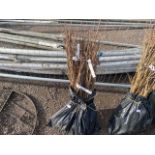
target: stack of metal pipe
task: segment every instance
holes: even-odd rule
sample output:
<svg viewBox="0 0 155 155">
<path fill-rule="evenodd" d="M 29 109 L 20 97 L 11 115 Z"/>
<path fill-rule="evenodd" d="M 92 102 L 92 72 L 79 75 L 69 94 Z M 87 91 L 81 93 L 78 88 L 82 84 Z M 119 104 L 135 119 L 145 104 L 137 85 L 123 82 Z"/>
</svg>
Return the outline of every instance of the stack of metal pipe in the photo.
<svg viewBox="0 0 155 155">
<path fill-rule="evenodd" d="M 56 74 L 62 74 L 66 73 L 67 68 L 66 61 L 67 63 L 66 55 L 65 51 L 61 50 L 57 51 L 29 49 L 20 49 L 4 48 L 0 48 L 0 69 L 4 69 L 15 70 L 33 72 L 37 73 Z M 97 74 L 108 74 L 119 73 L 134 72 L 139 61 L 140 55 L 140 49 L 138 48 L 131 48 L 131 49 L 108 51 L 100 51 L 98 55 L 99 59 L 99 64 L 97 70 Z"/>
<path fill-rule="evenodd" d="M 121 21 L 105 20 L 99 21 L 89 20 L 85 21 L 77 20 L 27 20 L 0 20 L 0 78 L 3 77 L 14 79 L 18 79 L 39 81 L 50 82 L 66 83 L 70 82 L 66 80 L 60 76 L 66 74 L 67 68 L 66 61 L 66 56 L 65 49 L 63 49 L 63 44 L 64 36 L 60 28 L 66 24 L 74 27 L 82 28 L 82 29 L 90 27 L 94 28 L 95 24 L 98 25 L 100 22 L 101 29 L 112 30 L 124 29 L 133 28 L 148 28 L 149 21 Z M 109 40 L 98 40 L 97 42 L 103 45 L 108 45 L 108 47 L 122 47 L 116 49 L 123 49 L 121 50 L 107 50 L 109 51 L 102 50 L 98 52 L 99 63 L 97 67 L 97 75 L 109 74 L 113 74 L 135 72 L 138 63 L 140 58 L 141 52 L 141 48 L 137 45 L 127 43 L 117 42 L 113 42 Z M 102 82 L 97 82 L 96 85 L 101 86 L 111 86 L 124 88 L 128 88 L 131 86 L 127 84 L 109 83 L 104 83 Z M 42 26 L 43 29 L 45 25 L 51 28 L 50 32 L 52 33 L 38 32 L 34 31 L 34 26 Z M 48 77 L 60 77 L 59 79 L 53 78 L 48 78 L 42 74 L 52 74 Z M 31 31 L 25 29 L 27 28 L 32 28 Z M 154 25 L 155 21 L 152 21 L 152 25 Z M 81 40 L 81 38 L 76 38 L 77 40 Z M 61 75 L 59 76 L 52 76 L 54 75 Z M 39 74 L 32 74 L 37 73 Z"/>
<path fill-rule="evenodd" d="M 0 41 L 9 43 L 17 45 L 23 45 L 32 49 L 24 48 L 26 49 L 14 48 L 8 48 L 0 47 L 0 69 L 7 70 L 19 71 L 23 71 L 35 73 L 56 74 L 65 74 L 67 69 L 66 61 L 66 55 L 64 49 L 62 48 L 63 44 L 63 40 L 64 36 L 61 34 L 41 33 L 39 32 L 18 30 L 12 29 L 0 28 Z M 139 61 L 140 55 L 141 50 L 138 45 L 129 44 L 106 41 L 99 40 L 98 42 L 101 44 L 113 46 L 126 47 L 122 50 L 100 51 L 98 55 L 99 59 L 99 64 L 97 68 L 97 74 L 110 74 L 119 73 L 134 72 Z M 76 38 L 79 39 L 81 38 Z"/>
</svg>

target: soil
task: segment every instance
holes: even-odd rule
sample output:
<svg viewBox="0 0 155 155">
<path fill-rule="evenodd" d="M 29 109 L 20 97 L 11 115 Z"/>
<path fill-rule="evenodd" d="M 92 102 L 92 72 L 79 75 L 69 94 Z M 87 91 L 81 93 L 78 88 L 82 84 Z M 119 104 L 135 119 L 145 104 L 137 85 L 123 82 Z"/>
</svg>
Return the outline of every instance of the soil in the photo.
<svg viewBox="0 0 155 155">
<path fill-rule="evenodd" d="M 24 93 L 30 97 L 34 103 L 36 107 L 37 111 L 37 122 L 38 120 L 35 130 L 33 134 L 40 135 L 54 135 L 63 134 L 58 131 L 58 130 L 51 128 L 47 126 L 49 118 L 62 107 L 66 104 L 69 99 L 69 95 L 68 88 L 57 87 L 51 86 L 45 86 L 37 84 L 16 83 L 16 82 L 1 81 L 0 84 L 0 89 L 1 91 L 5 89 L 10 90 L 15 90 Z M 97 93 L 95 99 L 95 103 L 97 108 L 99 121 L 102 129 L 101 130 L 100 134 L 108 134 L 107 131 L 107 124 L 110 116 L 115 108 L 119 103 L 122 98 L 126 93 L 122 91 L 123 92 L 111 91 L 97 91 Z M 140 134 L 154 134 L 155 130 L 154 125 L 150 130 Z"/>
<path fill-rule="evenodd" d="M 34 103 L 36 107 L 38 114 L 38 121 L 34 134 L 62 134 L 58 132 L 58 131 L 47 126 L 49 118 L 62 107 L 66 104 L 69 99 L 69 95 L 68 88 L 59 88 L 51 86 L 45 86 L 29 84 L 17 83 L 1 81 L 0 84 L 0 89 L 1 91 L 5 89 L 10 90 L 15 90 L 24 93 L 30 97 Z M 98 91 L 96 97 L 95 96 L 95 101 L 97 108 L 100 120 L 100 123 L 102 127 L 102 132 L 101 130 L 102 135 L 107 133 L 106 128 L 108 119 L 110 114 L 109 109 L 112 111 L 113 108 L 115 108 L 124 94 L 123 93 L 119 93 L 113 92 L 115 93 L 107 92 L 102 92 Z"/>
</svg>

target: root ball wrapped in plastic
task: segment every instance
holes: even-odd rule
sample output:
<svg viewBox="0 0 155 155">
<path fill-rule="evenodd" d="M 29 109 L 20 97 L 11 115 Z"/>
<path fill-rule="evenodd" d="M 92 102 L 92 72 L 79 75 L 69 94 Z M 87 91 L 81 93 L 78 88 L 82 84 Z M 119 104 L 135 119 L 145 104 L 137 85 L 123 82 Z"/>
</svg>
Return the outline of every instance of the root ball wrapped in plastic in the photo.
<svg viewBox="0 0 155 155">
<path fill-rule="evenodd" d="M 139 133 L 149 128 L 150 127 L 153 120 L 153 111 L 152 100 L 153 102 L 152 96 L 153 98 L 155 97 L 152 93 L 154 89 L 155 85 L 155 30 L 151 29 L 147 34 L 146 39 L 145 39 L 142 53 L 140 61 L 137 67 L 136 73 L 133 79 L 132 78 L 130 93 L 121 101 L 120 105 L 116 108 L 109 121 L 108 130 L 110 135 L 111 134 L 134 134 Z"/>
<path fill-rule="evenodd" d="M 84 101 L 78 96 L 76 94 L 71 88 L 70 90 L 70 95 L 71 99 L 65 106 L 52 116 L 52 117 L 49 122 L 49 124 L 50 126 L 58 128 L 61 131 L 66 131 L 64 132 L 68 134 L 85 135 L 98 134 L 99 129 L 100 129 L 97 119 L 97 115 L 95 106 L 94 102 L 94 98 L 95 92 L 93 92 L 93 94 L 89 96 L 87 100 Z"/>
<path fill-rule="evenodd" d="M 144 131 L 149 128 L 152 122 L 153 118 L 153 112 L 152 105 L 149 99 L 145 98 L 144 97 L 132 94 L 129 94 L 123 98 L 120 104 L 116 109 L 111 117 L 110 121 L 109 122 L 109 128 L 108 130 L 110 134 L 136 134 L 140 132 Z"/>
<path fill-rule="evenodd" d="M 95 83 L 95 78 L 96 78 L 95 74 L 96 68 L 98 62 L 97 53 L 99 49 L 99 44 L 95 41 L 98 39 L 98 35 L 97 31 L 88 31 L 84 33 L 76 33 L 69 29 L 65 31 L 65 37 L 64 41 L 65 49 L 67 55 L 68 77 L 70 82 L 70 101 L 61 109 L 52 116 L 49 121 L 49 126 L 56 128 L 68 134 L 85 135 L 98 134 L 100 127 L 98 122 L 96 108 L 94 103 L 95 91 L 94 87 Z"/>
</svg>

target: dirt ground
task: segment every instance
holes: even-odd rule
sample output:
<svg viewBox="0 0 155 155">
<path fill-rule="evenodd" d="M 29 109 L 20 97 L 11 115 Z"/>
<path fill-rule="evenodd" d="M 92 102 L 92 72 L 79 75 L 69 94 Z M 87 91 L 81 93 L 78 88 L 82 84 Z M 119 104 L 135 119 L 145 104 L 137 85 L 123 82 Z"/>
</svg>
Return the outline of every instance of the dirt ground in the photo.
<svg viewBox="0 0 155 155">
<path fill-rule="evenodd" d="M 5 90 L 3 89 L 11 90 L 15 90 L 26 94 L 31 98 L 35 105 L 37 110 L 37 115 L 38 119 L 36 128 L 35 129 L 34 134 L 39 135 L 56 135 L 63 134 L 58 131 L 58 130 L 48 127 L 47 124 L 50 117 L 62 107 L 66 104 L 69 99 L 69 97 L 68 88 L 50 86 L 46 86 L 33 84 L 19 83 L 4 81 L 0 80 L 0 91 Z M 97 91 L 97 93 L 95 99 L 95 103 L 97 108 L 99 121 L 102 129 L 101 128 L 100 134 L 108 134 L 107 131 L 107 126 L 108 120 L 114 109 L 119 103 L 121 99 L 125 94 L 125 92 L 101 91 Z M 153 125 L 150 130 L 140 134 L 155 134 L 155 128 Z"/>
<path fill-rule="evenodd" d="M 62 134 L 57 131 L 47 126 L 48 120 L 51 116 L 61 108 L 69 100 L 69 96 L 68 89 L 66 88 L 61 88 L 50 86 L 44 86 L 28 84 L 17 83 L 1 81 L 0 84 L 0 90 L 8 89 L 12 90 L 12 89 L 26 94 L 31 98 L 35 105 L 38 113 L 38 122 L 34 134 Z M 107 132 L 106 125 L 107 127 L 107 121 L 111 112 L 113 108 L 115 108 L 124 94 L 122 93 L 101 92 L 97 92 L 97 94 L 95 98 L 95 101 L 99 115 L 100 121 L 101 127 L 102 125 L 102 129 L 101 134 L 106 134 Z"/>
<path fill-rule="evenodd" d="M 0 79 L 0 91 L 4 90 L 5 89 L 14 90 L 25 93 L 26 94 L 31 98 L 35 105 L 38 113 L 37 114 L 38 119 L 36 128 L 34 134 L 39 135 L 54 135 L 61 134 L 60 132 L 47 126 L 48 120 L 52 115 L 65 105 L 65 104 L 69 99 L 69 95 L 68 88 L 66 88 L 55 86 L 49 86 L 37 84 L 23 83 L 17 81 L 15 82 L 11 82 L 5 81 L 2 79 Z M 111 91 L 106 91 L 106 87 L 103 92 L 103 90 L 97 91 L 97 93 L 95 99 L 95 103 L 97 108 L 99 120 L 102 129 L 101 130 L 100 134 L 107 134 L 107 126 L 108 120 L 115 107 L 118 105 L 121 99 L 126 93 L 127 92 Z M 129 43 L 141 45 L 143 40 L 144 34 L 144 30 L 118 30 L 114 31 L 101 32 L 102 39 L 110 41 Z M 54 32 L 53 28 L 47 27 L 25 27 L 24 29 L 19 26 L 17 29 L 30 30 L 49 33 L 50 32 Z M 153 125 L 149 130 L 140 134 L 155 134 L 155 125 Z M 10 47 L 25 48 L 21 46 L 16 46 L 12 44 L 5 44 L 5 46 L 3 42 L 0 42 L 0 46 L 5 47 Z M 105 46 L 104 45 L 103 50 L 114 49 L 116 49 L 113 47 Z"/>
</svg>

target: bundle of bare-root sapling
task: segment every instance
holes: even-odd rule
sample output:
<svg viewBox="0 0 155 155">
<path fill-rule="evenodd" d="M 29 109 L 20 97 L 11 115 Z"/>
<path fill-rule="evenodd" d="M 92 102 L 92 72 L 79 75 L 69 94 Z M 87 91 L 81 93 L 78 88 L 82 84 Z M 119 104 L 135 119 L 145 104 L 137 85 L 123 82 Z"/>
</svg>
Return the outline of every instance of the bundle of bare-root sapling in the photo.
<svg viewBox="0 0 155 155">
<path fill-rule="evenodd" d="M 141 132 L 149 128 L 151 124 L 153 119 L 152 96 L 154 90 L 155 84 L 155 29 L 152 29 L 148 31 L 148 32 L 144 42 L 143 50 L 140 61 L 137 67 L 136 73 L 131 82 L 131 86 L 130 91 L 122 100 L 120 104 L 116 109 L 112 115 L 110 119 L 108 129 L 110 134 L 133 134 Z"/>
<path fill-rule="evenodd" d="M 98 35 L 98 31 L 92 31 L 88 30 L 88 31 L 81 34 L 70 30 L 66 30 L 64 42 L 67 55 L 68 77 L 70 82 L 70 86 L 69 90 L 70 94 L 70 101 L 61 109 L 50 118 L 49 125 L 53 127 L 57 128 L 61 131 L 65 131 L 65 133 L 70 134 L 83 135 L 98 134 L 100 128 L 98 122 L 96 108 L 94 102 L 94 97 L 96 93 L 94 88 L 96 76 L 95 72 L 98 62 L 97 53 L 99 49 L 99 44 L 97 43 Z"/>
</svg>

